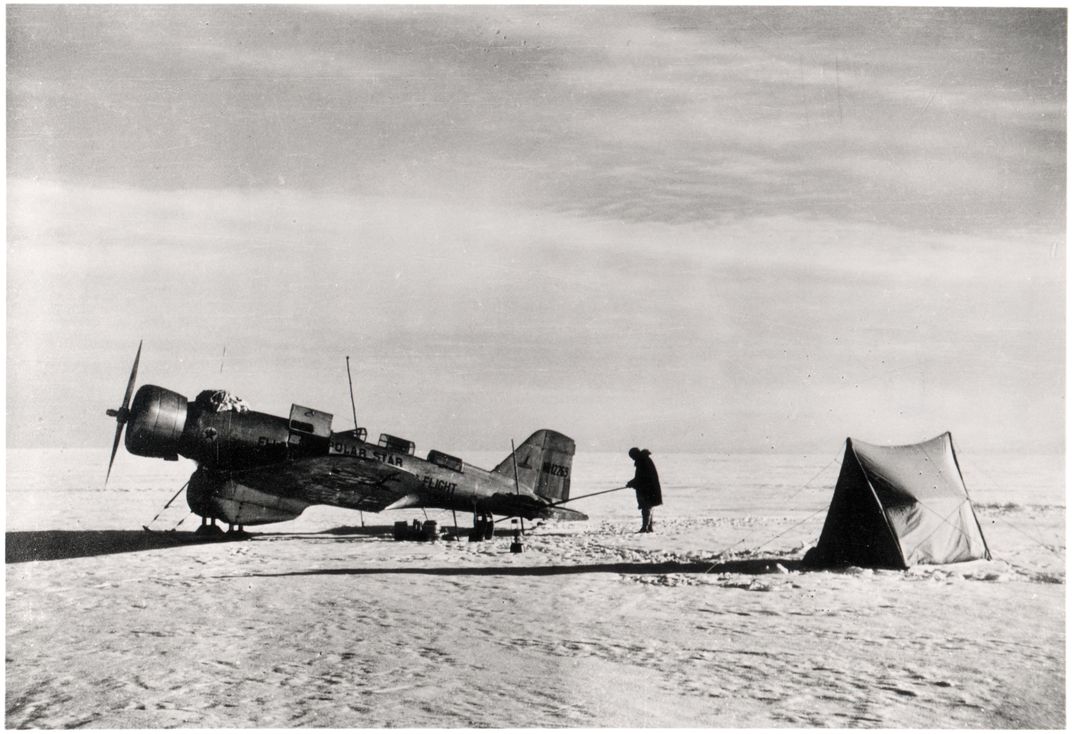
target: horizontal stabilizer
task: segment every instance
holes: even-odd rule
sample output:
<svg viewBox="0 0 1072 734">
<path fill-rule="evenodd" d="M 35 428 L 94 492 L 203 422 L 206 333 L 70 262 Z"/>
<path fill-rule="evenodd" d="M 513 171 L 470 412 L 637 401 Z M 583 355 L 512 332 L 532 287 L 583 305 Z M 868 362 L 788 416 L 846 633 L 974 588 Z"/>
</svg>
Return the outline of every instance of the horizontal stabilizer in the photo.
<svg viewBox="0 0 1072 734">
<path fill-rule="evenodd" d="M 584 521 L 590 518 L 586 515 L 578 511 L 562 507 L 549 507 L 541 514 L 541 518 L 546 519 L 566 521 Z"/>
<path fill-rule="evenodd" d="M 518 517 L 531 520 L 538 519 L 548 519 L 578 521 L 588 520 L 587 516 L 577 511 L 548 504 L 538 498 L 528 495 L 516 495 L 497 493 L 491 497 L 491 506 L 495 507 L 494 513 Z"/>
</svg>

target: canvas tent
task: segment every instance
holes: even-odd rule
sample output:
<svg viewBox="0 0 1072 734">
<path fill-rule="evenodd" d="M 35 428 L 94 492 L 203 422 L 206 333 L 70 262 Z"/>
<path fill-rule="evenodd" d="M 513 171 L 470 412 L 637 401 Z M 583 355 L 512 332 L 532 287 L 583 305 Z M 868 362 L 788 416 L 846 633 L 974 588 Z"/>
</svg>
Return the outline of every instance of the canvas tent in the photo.
<svg viewBox="0 0 1072 734">
<path fill-rule="evenodd" d="M 941 564 L 991 557 L 967 492 L 953 448 L 949 432 L 919 444 L 900 446 L 879 446 L 847 438 L 844 459 L 818 545 L 805 556 L 805 565 L 822 566 L 853 565 L 867 567 L 905 568 L 917 564 Z"/>
</svg>

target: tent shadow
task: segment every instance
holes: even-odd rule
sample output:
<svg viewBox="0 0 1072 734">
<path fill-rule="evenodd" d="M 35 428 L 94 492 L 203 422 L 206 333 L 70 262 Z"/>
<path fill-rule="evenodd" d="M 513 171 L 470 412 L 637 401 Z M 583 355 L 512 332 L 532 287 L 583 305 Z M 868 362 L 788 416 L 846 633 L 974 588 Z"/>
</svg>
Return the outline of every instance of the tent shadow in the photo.
<svg viewBox="0 0 1072 734">
<path fill-rule="evenodd" d="M 634 575 L 697 574 L 716 574 L 765 575 L 802 570 L 800 560 L 780 558 L 758 558 L 717 562 L 630 562 L 559 565 L 484 567 L 427 567 L 411 566 L 380 568 L 337 568 L 311 569 L 279 573 L 243 574 L 243 577 L 338 576 L 416 575 L 443 576 L 555 576 L 604 573 Z"/>
<path fill-rule="evenodd" d="M 73 531 L 46 530 L 6 532 L 6 563 L 56 560 L 152 550 L 188 545 L 235 541 L 243 538 L 223 535 L 215 537 L 198 536 L 193 532 L 147 532 L 143 530 L 117 530 Z"/>
</svg>

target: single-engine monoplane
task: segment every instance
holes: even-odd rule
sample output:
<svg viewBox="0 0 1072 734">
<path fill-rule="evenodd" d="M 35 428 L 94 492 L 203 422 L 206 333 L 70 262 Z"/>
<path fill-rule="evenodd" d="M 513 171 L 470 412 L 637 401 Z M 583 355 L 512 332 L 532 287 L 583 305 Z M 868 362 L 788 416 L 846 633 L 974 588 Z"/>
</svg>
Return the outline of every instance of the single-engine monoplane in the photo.
<svg viewBox="0 0 1072 734">
<path fill-rule="evenodd" d="M 138 456 L 177 460 L 180 455 L 198 464 L 188 483 L 186 499 L 191 510 L 201 517 L 201 532 L 221 532 L 215 521 L 228 522 L 230 531 L 241 531 L 243 526 L 276 523 L 296 518 L 310 505 L 329 505 L 371 512 L 408 508 L 431 508 L 473 512 L 475 532 L 489 538 L 495 515 L 528 519 L 585 520 L 587 515 L 559 506 L 569 499 L 574 440 L 548 429 L 536 431 L 491 471 L 481 469 L 447 453 L 431 450 L 424 459 L 417 456 L 413 442 L 384 433 L 376 443 L 368 442 L 366 428 L 332 432 L 332 414 L 295 404 L 286 418 L 253 411 L 244 402 L 225 390 L 204 390 L 192 402 L 179 393 L 155 385 L 143 384 L 131 400 L 142 349 L 139 345 L 121 407 L 107 412 L 118 423 L 108 468 L 110 474 L 124 427 L 126 450 Z"/>
</svg>

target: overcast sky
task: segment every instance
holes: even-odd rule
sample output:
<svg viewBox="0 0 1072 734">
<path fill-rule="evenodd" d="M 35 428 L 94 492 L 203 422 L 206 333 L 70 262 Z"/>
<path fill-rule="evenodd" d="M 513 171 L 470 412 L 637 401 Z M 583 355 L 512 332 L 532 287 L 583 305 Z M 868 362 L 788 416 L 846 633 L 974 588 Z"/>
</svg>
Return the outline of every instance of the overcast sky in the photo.
<svg viewBox="0 0 1072 734">
<path fill-rule="evenodd" d="M 795 8 L 191 6 L 7 6 L 8 300 L 8 445 L 107 446 L 114 426 L 103 410 L 119 404 L 139 339 L 146 340 L 139 378 L 192 396 L 206 387 L 228 387 L 258 410 L 286 415 L 292 401 L 334 413 L 336 431 L 352 426 L 344 357 L 351 356 L 359 423 L 433 448 L 503 449 L 543 426 L 573 435 L 581 450 L 804 452 L 837 455 L 845 435 L 876 443 L 912 443 L 951 429 L 959 451 L 1060 451 L 1064 447 L 1066 18 L 1064 9 Z"/>
</svg>

